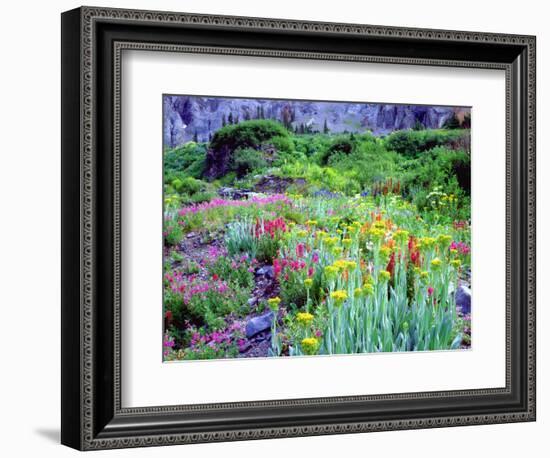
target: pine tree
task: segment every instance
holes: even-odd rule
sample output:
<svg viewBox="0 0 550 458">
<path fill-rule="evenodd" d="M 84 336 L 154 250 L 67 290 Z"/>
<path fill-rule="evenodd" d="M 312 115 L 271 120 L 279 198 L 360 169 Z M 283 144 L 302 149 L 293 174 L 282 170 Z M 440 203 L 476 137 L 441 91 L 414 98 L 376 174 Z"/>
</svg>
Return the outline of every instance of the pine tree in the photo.
<svg viewBox="0 0 550 458">
<path fill-rule="evenodd" d="M 226 125 L 226 117 L 224 113 L 222 116 L 222 127 L 225 127 Z"/>
<path fill-rule="evenodd" d="M 228 122 L 229 124 L 233 124 L 233 116 L 232 112 L 230 112 L 228 118 Z"/>
<path fill-rule="evenodd" d="M 196 129 L 193 136 L 193 141 L 196 143 L 198 143 L 198 134 Z"/>
<path fill-rule="evenodd" d="M 326 118 L 325 117 L 323 130 L 324 134 L 328 134 L 329 133 L 329 129 L 328 127 Z"/>
</svg>

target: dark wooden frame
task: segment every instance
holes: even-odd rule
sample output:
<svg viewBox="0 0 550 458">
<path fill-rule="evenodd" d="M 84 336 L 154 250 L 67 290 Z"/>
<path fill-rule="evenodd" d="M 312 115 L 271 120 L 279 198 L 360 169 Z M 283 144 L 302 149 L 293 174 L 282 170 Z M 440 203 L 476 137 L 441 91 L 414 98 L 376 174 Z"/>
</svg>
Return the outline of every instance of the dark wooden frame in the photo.
<svg viewBox="0 0 550 458">
<path fill-rule="evenodd" d="M 527 36 L 281 20 L 81 7 L 62 14 L 62 443 L 81 450 L 202 442 L 526 421 L 535 420 L 535 37 Z M 120 56 L 124 49 L 336 60 L 501 69 L 506 71 L 506 134 L 507 164 L 506 267 L 507 271 L 506 304 L 507 383 L 505 388 L 387 395 L 343 397 L 125 409 L 120 403 Z"/>
</svg>

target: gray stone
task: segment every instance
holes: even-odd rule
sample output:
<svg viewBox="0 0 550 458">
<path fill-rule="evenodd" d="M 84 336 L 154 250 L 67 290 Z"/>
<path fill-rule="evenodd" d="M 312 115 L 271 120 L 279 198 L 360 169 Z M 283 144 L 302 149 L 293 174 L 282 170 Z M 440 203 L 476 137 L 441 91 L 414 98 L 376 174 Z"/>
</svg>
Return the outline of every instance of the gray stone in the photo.
<svg viewBox="0 0 550 458">
<path fill-rule="evenodd" d="M 267 277 L 268 278 L 273 279 L 274 277 L 274 270 L 273 266 L 269 265 L 267 265 L 258 269 L 256 272 L 257 275 L 262 275 Z"/>
<path fill-rule="evenodd" d="M 471 292 L 470 288 L 469 288 L 464 285 L 460 285 L 457 290 L 455 294 L 455 300 L 457 306 L 463 314 L 467 314 L 471 313 Z"/>
<path fill-rule="evenodd" d="M 245 328 L 246 337 L 250 339 L 253 336 L 271 328 L 274 316 L 272 310 L 264 314 L 253 318 L 248 321 Z"/>
</svg>

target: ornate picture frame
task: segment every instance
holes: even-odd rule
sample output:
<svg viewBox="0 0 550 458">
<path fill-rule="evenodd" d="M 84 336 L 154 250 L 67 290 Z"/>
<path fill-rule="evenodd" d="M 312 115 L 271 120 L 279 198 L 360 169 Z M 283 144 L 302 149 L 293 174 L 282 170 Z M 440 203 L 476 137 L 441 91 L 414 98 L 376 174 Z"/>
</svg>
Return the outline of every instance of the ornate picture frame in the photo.
<svg viewBox="0 0 550 458">
<path fill-rule="evenodd" d="M 408 429 L 528 421 L 535 421 L 535 150 L 536 146 L 535 37 L 514 35 L 285 20 L 83 7 L 62 14 L 62 444 L 84 450 Z M 468 68 L 500 69 L 506 73 L 506 387 L 497 388 L 297 399 L 127 408 L 121 404 L 121 143 L 121 52 L 131 50 L 327 60 Z"/>
</svg>

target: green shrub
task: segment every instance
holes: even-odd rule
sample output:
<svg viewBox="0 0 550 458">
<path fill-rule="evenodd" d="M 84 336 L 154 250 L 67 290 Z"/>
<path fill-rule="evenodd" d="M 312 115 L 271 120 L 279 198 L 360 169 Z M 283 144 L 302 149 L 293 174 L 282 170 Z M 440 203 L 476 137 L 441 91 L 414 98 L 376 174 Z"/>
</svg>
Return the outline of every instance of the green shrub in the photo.
<svg viewBox="0 0 550 458">
<path fill-rule="evenodd" d="M 330 164 L 334 155 L 340 157 L 350 155 L 354 152 L 356 147 L 357 141 L 354 135 L 352 134 L 350 135 L 339 135 L 332 139 L 331 144 L 326 148 L 319 151 L 318 156 L 319 163 L 322 165 Z"/>
<path fill-rule="evenodd" d="M 251 148 L 240 148 L 233 153 L 231 169 L 237 173 L 237 176 L 241 177 L 255 170 L 266 168 L 267 164 L 262 152 Z"/>
<path fill-rule="evenodd" d="M 233 259 L 227 256 L 219 256 L 214 263 L 210 265 L 208 269 L 211 275 L 215 275 L 227 282 L 240 288 L 246 288 L 250 289 L 254 284 L 254 277 L 253 273 L 249 271 L 250 265 L 248 262 L 237 259 Z"/>
<path fill-rule="evenodd" d="M 272 236 L 268 234 L 264 234 L 260 236 L 257 242 L 257 248 L 256 259 L 260 262 L 272 264 L 273 259 L 277 257 L 277 253 L 280 245 L 280 237 L 277 235 Z"/>
<path fill-rule="evenodd" d="M 225 319 L 229 314 L 233 314 L 241 315 L 248 310 L 248 304 L 247 302 L 249 290 L 240 289 L 238 288 L 231 291 L 231 293 L 221 293 L 213 287 L 207 291 L 199 294 L 192 295 L 187 305 L 187 308 L 194 322 L 198 324 L 205 324 L 210 328 L 216 330 L 221 329 L 226 325 Z"/>
<path fill-rule="evenodd" d="M 192 195 L 201 190 L 203 186 L 203 182 L 194 178 L 189 176 L 183 178 L 177 177 L 173 180 L 171 184 L 174 189 L 179 193 L 184 193 Z"/>
<path fill-rule="evenodd" d="M 214 135 L 210 143 L 210 147 L 214 150 L 220 150 L 225 147 L 230 151 L 235 151 L 240 148 L 257 148 L 262 144 L 278 136 L 278 142 L 282 142 L 284 138 L 289 139 L 289 133 L 280 123 L 270 120 L 250 120 L 234 124 L 227 125 L 218 130 Z"/>
<path fill-rule="evenodd" d="M 388 150 L 396 152 L 410 158 L 415 158 L 421 152 L 430 150 L 438 146 L 443 146 L 452 147 L 457 150 L 461 146 L 466 146 L 462 140 L 465 137 L 469 138 L 470 131 L 466 129 L 445 130 L 437 129 L 416 130 L 404 130 L 393 132 L 385 138 L 385 146 Z"/>
<path fill-rule="evenodd" d="M 189 202 L 193 204 L 197 204 L 210 201 L 211 200 L 218 195 L 215 192 L 211 191 L 201 191 L 194 194 L 190 197 Z"/>
<path fill-rule="evenodd" d="M 417 189 L 421 188 L 429 190 L 437 186 L 441 187 L 444 192 L 449 193 L 456 193 L 457 190 L 449 187 L 451 183 L 455 183 L 462 191 L 465 195 L 470 195 L 470 155 L 463 151 L 456 151 L 448 149 L 444 147 L 437 147 L 416 159 L 402 162 L 404 171 L 402 175 L 403 185 L 406 190 Z"/>
<path fill-rule="evenodd" d="M 184 173 L 184 176 L 191 176 L 199 179 L 203 171 L 206 152 L 206 145 L 197 143 L 191 141 L 182 146 L 169 150 L 164 153 L 164 158 L 163 162 L 164 168 L 165 182 L 176 172 L 180 172 Z"/>
<path fill-rule="evenodd" d="M 183 231 L 181 227 L 177 222 L 172 221 L 165 224 L 165 229 L 164 233 L 165 241 L 167 245 L 174 246 L 179 244 L 183 238 Z"/>
<path fill-rule="evenodd" d="M 269 143 L 272 144 L 279 153 L 292 153 L 295 148 L 294 143 L 289 135 L 280 136 L 282 135 L 278 135 L 269 139 Z"/>
</svg>

